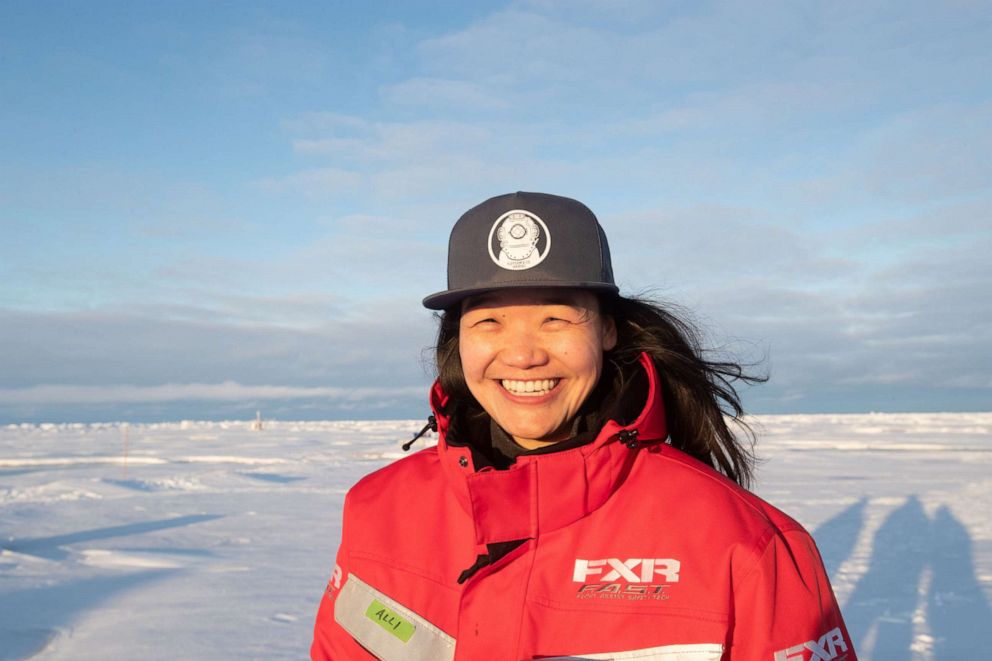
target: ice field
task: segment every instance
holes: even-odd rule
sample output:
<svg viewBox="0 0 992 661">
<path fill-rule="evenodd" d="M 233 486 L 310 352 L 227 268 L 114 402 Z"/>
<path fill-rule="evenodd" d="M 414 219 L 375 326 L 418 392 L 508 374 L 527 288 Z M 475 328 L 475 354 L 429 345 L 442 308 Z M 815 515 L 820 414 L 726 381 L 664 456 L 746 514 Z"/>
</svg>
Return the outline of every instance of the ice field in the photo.
<svg viewBox="0 0 992 661">
<path fill-rule="evenodd" d="M 306 659 L 316 606 L 334 563 L 342 498 L 348 487 L 364 474 L 403 454 L 398 445 L 421 427 L 420 421 L 358 422 L 269 422 L 254 432 L 249 422 L 194 422 L 142 425 L 11 425 L 0 429 L 0 659 Z M 756 416 L 753 420 L 759 433 L 759 493 L 814 531 L 861 659 L 881 661 L 988 658 L 992 639 L 992 413 Z"/>
</svg>

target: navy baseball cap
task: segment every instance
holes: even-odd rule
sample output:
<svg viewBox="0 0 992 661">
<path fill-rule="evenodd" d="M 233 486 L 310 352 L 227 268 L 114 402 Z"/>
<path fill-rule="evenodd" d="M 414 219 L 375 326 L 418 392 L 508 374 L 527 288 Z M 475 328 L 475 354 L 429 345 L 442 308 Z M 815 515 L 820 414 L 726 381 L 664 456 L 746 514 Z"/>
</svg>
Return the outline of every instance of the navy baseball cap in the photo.
<svg viewBox="0 0 992 661">
<path fill-rule="evenodd" d="M 471 295 L 500 289 L 526 287 L 562 287 L 579 288 L 617 294 L 606 235 L 594 214 L 582 203 L 570 198 L 541 193 L 517 192 L 491 198 L 466 212 L 456 223 L 450 235 L 447 270 L 448 289 L 428 296 L 422 301 L 425 307 L 435 310 L 449 309 Z"/>
</svg>

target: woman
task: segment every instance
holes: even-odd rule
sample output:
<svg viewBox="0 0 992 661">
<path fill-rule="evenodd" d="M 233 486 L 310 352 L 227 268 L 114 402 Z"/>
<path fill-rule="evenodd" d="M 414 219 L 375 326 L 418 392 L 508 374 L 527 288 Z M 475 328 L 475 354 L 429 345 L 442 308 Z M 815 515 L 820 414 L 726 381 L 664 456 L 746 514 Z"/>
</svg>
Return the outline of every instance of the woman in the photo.
<svg viewBox="0 0 992 661">
<path fill-rule="evenodd" d="M 738 419 L 743 412 L 730 380 L 745 377 L 737 364 L 705 361 L 690 327 L 652 303 L 620 297 L 614 281 L 606 237 L 592 212 L 575 200 L 535 192 L 495 196 L 464 214 L 451 232 L 448 262 L 448 290 L 426 297 L 425 307 L 442 311 L 437 350 L 438 379 L 431 392 L 431 424 L 439 433 L 439 443 L 365 477 L 347 495 L 338 561 L 318 613 L 312 652 L 313 659 L 521 659 L 808 660 L 855 659 L 855 654 L 813 540 L 799 524 L 744 489 L 752 473 L 752 455 L 726 427 L 722 407 Z"/>
</svg>

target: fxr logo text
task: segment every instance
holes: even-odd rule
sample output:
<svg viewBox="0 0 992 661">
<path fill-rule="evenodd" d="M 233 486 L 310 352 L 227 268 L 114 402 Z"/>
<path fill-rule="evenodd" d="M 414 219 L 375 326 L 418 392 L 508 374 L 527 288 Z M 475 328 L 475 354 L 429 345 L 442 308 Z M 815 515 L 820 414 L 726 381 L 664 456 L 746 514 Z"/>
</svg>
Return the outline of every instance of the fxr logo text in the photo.
<svg viewBox="0 0 992 661">
<path fill-rule="evenodd" d="M 679 580 L 680 561 L 673 559 L 637 558 L 622 560 L 615 558 L 592 560 L 576 559 L 573 574 L 573 582 L 585 583 L 591 575 L 601 575 L 600 580 L 607 582 L 622 579 L 630 583 L 651 583 L 655 581 L 655 576 L 660 575 L 668 582 L 673 583 Z M 604 573 L 605 568 L 610 569 Z"/>
<path fill-rule="evenodd" d="M 848 652 L 848 646 L 839 627 L 821 636 L 818 641 L 810 641 L 775 652 L 773 661 L 831 661 L 838 658 L 839 654 Z M 811 653 L 811 657 L 806 657 L 807 650 Z"/>
</svg>

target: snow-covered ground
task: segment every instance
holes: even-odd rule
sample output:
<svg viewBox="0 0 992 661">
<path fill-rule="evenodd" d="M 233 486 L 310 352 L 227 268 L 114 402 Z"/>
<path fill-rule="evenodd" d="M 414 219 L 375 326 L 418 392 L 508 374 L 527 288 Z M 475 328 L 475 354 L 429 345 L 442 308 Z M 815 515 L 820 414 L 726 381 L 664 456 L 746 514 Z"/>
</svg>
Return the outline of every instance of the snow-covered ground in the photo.
<svg viewBox="0 0 992 661">
<path fill-rule="evenodd" d="M 194 422 L 152 425 L 25 425 L 0 428 L 0 659 L 248 659 L 305 659 L 316 606 L 333 565 L 343 494 L 360 476 L 403 454 L 398 447 L 421 422 L 268 422 L 262 431 L 252 431 L 248 422 Z M 992 413 L 762 416 L 754 419 L 760 434 L 759 494 L 793 515 L 815 533 L 862 659 L 988 659 L 992 636 Z"/>
</svg>

